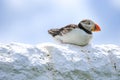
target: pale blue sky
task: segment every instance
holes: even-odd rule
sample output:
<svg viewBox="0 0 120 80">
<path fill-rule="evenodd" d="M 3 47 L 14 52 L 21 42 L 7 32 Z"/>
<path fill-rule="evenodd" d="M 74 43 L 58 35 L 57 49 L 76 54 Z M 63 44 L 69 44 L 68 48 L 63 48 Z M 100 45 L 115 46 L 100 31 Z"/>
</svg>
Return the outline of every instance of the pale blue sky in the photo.
<svg viewBox="0 0 120 80">
<path fill-rule="evenodd" d="M 100 32 L 94 33 L 94 37 L 92 43 L 97 44 L 116 44 L 120 45 L 120 0 L 0 0 L 0 43 L 20 42 L 22 43 L 35 44 L 46 42 L 54 42 L 54 41 L 51 36 L 47 33 L 47 30 L 51 28 L 57 28 L 62 27 L 68 24 L 73 23 L 77 24 L 78 23 L 83 19 L 90 19 L 97 23 L 101 26 L 102 31 Z"/>
</svg>

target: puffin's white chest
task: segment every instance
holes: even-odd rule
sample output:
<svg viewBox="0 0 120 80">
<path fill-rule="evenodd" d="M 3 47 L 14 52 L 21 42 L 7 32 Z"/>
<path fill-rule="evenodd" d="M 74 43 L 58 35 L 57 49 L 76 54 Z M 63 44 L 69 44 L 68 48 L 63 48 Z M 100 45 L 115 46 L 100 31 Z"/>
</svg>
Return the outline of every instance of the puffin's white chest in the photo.
<svg viewBox="0 0 120 80">
<path fill-rule="evenodd" d="M 85 45 L 89 43 L 92 37 L 92 35 L 91 34 L 87 34 L 87 33 L 80 29 L 73 29 L 73 30 L 61 36 L 59 36 L 59 35 L 55 37 L 56 39 L 62 41 L 64 43 L 69 43 L 79 45 Z"/>
</svg>

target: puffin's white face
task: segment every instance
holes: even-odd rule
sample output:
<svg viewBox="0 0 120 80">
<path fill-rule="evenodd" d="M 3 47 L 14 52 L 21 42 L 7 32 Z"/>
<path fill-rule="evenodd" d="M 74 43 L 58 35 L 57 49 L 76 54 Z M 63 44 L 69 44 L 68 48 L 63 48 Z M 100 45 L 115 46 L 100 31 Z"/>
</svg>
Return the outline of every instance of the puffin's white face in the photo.
<svg viewBox="0 0 120 80">
<path fill-rule="evenodd" d="M 80 22 L 82 26 L 86 29 L 90 31 L 94 31 L 95 32 L 96 31 L 100 31 L 101 30 L 100 27 L 91 20 L 85 19 L 87 20 L 83 20 Z"/>
</svg>

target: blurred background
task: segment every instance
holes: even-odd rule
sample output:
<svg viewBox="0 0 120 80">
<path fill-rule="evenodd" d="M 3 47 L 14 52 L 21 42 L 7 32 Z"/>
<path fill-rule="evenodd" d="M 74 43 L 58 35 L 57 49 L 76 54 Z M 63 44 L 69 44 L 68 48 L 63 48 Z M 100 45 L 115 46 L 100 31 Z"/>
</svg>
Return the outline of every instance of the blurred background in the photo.
<svg viewBox="0 0 120 80">
<path fill-rule="evenodd" d="M 54 42 L 54 41 L 50 35 L 48 34 L 47 30 L 53 28 L 59 28 L 71 23 L 77 24 L 83 19 L 90 19 L 92 20 L 101 26 L 102 31 L 100 32 L 94 33 L 94 35 L 92 43 L 95 44 L 115 44 L 120 45 L 120 0 L 0 0 L 0 43 L 20 42 L 23 43 L 32 44 L 36 44 L 46 42 Z"/>
</svg>

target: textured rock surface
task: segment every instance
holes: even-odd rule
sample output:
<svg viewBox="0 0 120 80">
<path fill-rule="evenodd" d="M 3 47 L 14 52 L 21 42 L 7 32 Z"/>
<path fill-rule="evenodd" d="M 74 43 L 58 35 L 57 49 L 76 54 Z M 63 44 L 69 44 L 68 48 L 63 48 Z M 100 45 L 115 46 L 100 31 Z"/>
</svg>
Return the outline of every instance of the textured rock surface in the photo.
<svg viewBox="0 0 120 80">
<path fill-rule="evenodd" d="M 63 45 L 58 45 L 50 43 L 46 43 L 35 45 L 36 46 L 18 43 L 12 43 L 10 44 L 0 44 L 0 80 L 119 80 L 120 78 L 120 46 L 112 45 L 111 44 L 107 45 L 88 45 L 84 47 L 83 47 L 72 45 L 67 44 Z"/>
</svg>

